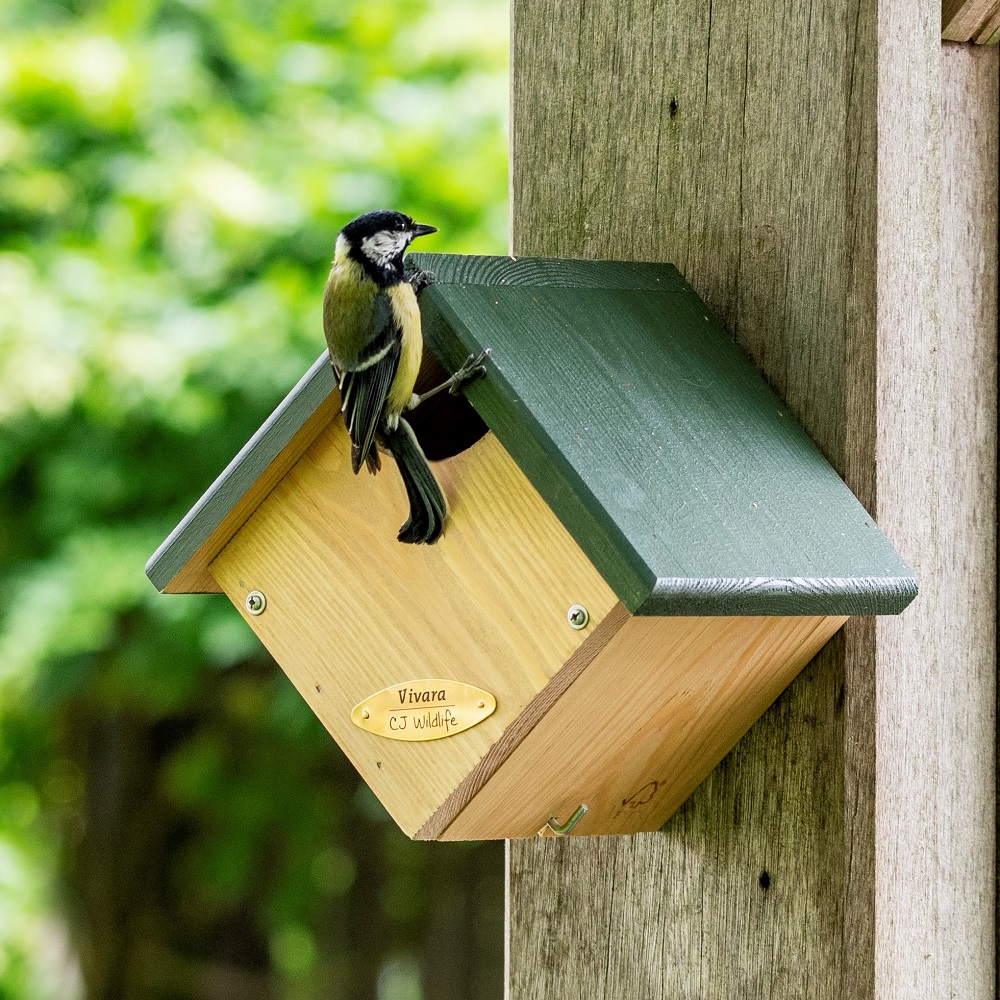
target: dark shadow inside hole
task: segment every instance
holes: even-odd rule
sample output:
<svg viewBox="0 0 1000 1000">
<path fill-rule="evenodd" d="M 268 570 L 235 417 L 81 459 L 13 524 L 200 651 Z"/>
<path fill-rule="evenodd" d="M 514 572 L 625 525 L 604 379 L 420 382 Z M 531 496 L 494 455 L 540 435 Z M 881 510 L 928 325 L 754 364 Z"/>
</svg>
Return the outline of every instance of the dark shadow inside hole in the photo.
<svg viewBox="0 0 1000 1000">
<path fill-rule="evenodd" d="M 426 401 L 406 416 L 414 431 L 428 460 L 436 461 L 451 457 L 469 448 L 487 433 L 488 427 L 463 395 L 452 395 L 446 390 Z M 415 392 L 422 393 L 445 381 L 449 374 L 432 354 L 425 348 Z"/>
</svg>

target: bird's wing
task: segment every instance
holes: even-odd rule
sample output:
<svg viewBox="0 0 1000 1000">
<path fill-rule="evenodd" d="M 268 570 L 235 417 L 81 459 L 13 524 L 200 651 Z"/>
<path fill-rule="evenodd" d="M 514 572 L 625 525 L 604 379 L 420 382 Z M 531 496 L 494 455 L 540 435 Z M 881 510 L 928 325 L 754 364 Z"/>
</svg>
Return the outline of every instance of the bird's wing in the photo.
<svg viewBox="0 0 1000 1000">
<path fill-rule="evenodd" d="M 350 370 L 343 371 L 340 379 L 341 405 L 352 444 L 352 467 L 356 473 L 372 451 L 374 436 L 384 415 L 386 398 L 398 367 L 401 349 L 401 333 L 393 318 L 387 296 L 380 292 L 377 298 L 372 335 L 360 353 L 356 363 Z"/>
</svg>

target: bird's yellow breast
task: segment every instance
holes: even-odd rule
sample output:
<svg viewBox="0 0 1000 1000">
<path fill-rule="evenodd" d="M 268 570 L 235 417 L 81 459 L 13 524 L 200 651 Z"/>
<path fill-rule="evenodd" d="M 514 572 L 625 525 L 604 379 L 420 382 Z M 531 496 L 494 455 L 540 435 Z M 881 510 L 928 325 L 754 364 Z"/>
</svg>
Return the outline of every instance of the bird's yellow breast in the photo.
<svg viewBox="0 0 1000 1000">
<path fill-rule="evenodd" d="M 408 405 L 414 388 L 421 364 L 423 343 L 420 312 L 413 288 L 404 282 L 385 289 L 391 304 L 393 315 L 401 331 L 401 354 L 398 368 L 387 398 L 387 412 L 396 415 L 402 413 Z"/>
</svg>

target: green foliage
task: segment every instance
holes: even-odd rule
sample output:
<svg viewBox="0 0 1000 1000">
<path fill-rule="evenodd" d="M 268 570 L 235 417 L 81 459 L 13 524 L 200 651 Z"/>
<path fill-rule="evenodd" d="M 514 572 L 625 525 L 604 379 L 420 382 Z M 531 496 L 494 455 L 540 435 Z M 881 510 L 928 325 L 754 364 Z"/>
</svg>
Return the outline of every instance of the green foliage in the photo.
<svg viewBox="0 0 1000 1000">
<path fill-rule="evenodd" d="M 277 996 L 448 997 L 499 971 L 452 968 L 455 992 L 448 992 L 448 940 L 483 943 L 496 927 L 496 849 L 413 845 L 402 838 L 224 598 L 157 596 L 142 573 L 147 557 L 322 349 L 319 302 L 337 229 L 364 209 L 395 206 L 442 229 L 422 250 L 494 253 L 505 249 L 506 4 L 492 0 L 10 0 L 0 8 L 0 756 L 0 998 L 190 996 L 239 972 Z M 430 912 L 429 869 L 438 883 L 465 899 L 451 930 Z M 444 856 L 465 874 L 441 875 Z"/>
</svg>

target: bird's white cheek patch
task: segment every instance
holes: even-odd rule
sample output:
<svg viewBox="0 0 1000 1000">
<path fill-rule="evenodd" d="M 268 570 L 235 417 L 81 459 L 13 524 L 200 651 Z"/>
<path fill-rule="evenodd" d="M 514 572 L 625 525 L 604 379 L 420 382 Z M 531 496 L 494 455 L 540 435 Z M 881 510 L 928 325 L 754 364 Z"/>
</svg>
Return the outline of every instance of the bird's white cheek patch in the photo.
<svg viewBox="0 0 1000 1000">
<path fill-rule="evenodd" d="M 363 253 L 370 259 L 379 264 L 384 264 L 399 254 L 406 247 L 408 233 L 380 232 L 362 240 L 361 247 Z"/>
</svg>

